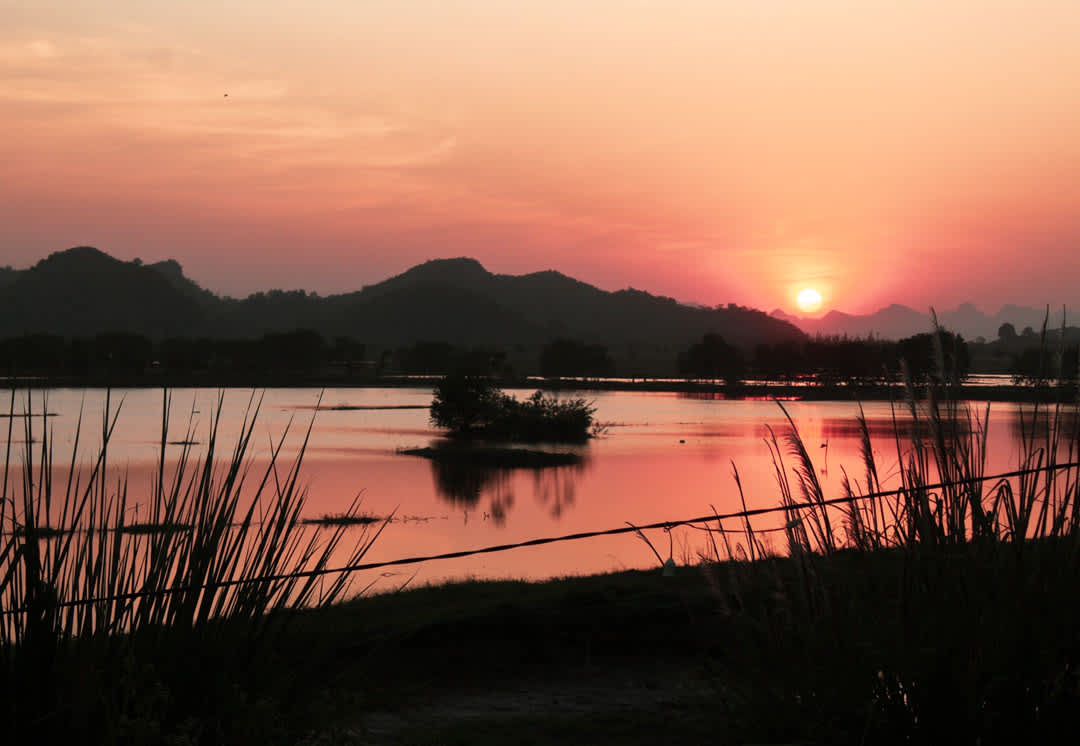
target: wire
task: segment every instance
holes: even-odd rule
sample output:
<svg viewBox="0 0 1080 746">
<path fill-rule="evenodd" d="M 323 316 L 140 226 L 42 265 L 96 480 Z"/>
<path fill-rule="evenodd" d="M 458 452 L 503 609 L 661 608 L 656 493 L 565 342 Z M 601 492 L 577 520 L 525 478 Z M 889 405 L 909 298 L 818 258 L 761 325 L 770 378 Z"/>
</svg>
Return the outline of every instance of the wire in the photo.
<svg viewBox="0 0 1080 746">
<path fill-rule="evenodd" d="M 909 491 L 906 487 L 896 489 L 830 499 L 739 511 L 721 514 L 717 513 L 692 518 L 599 530 L 588 531 L 431 555 L 422 555 L 377 562 L 362 563 L 332 568 L 323 568 L 262 576 L 224 580 L 206 584 L 135 591 L 98 598 L 58 601 L 53 605 L 58 608 L 128 600 L 201 590 L 217 589 L 262 582 L 275 582 L 438 561 L 502 552 L 520 548 L 630 533 L 653 529 L 669 530 L 676 527 L 712 523 L 737 518 L 746 518 L 780 512 L 834 506 L 858 501 L 899 495 Z M 1080 467 L 1080 461 L 1049 465 L 960 480 L 923 485 L 915 489 L 927 491 L 965 484 L 999 480 L 1035 473 Z M 9 610 L 0 610 L 0 616 L 26 611 L 26 607 Z"/>
</svg>

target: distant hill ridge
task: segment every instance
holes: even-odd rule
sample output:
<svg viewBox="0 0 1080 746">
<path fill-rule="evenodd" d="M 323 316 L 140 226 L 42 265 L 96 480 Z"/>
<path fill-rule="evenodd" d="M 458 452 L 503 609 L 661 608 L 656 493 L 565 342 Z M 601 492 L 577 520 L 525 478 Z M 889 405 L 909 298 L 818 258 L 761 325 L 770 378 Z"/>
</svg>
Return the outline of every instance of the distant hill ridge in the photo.
<svg viewBox="0 0 1080 746">
<path fill-rule="evenodd" d="M 871 335 L 879 338 L 897 340 L 930 330 L 932 323 L 930 310 L 919 311 L 903 305 L 892 304 L 871 314 L 855 315 L 833 310 L 819 318 L 801 317 L 776 309 L 769 314 L 774 318 L 791 323 L 810 335 L 864 337 Z M 983 337 L 988 340 L 996 339 L 1001 325 L 1011 323 L 1018 332 L 1027 327 L 1039 332 L 1046 316 L 1046 309 L 1006 305 L 993 314 L 984 313 L 968 301 L 951 310 L 937 310 L 937 319 L 942 326 L 971 340 Z M 1062 321 L 1062 309 L 1050 309 L 1049 328 L 1059 328 Z M 1075 326 L 1076 319 L 1070 312 L 1065 319 Z"/>
<path fill-rule="evenodd" d="M 79 337 L 108 332 L 136 333 L 152 337 L 255 337 L 270 332 L 311 328 L 330 338 L 343 336 L 378 345 L 405 345 L 421 340 L 473 345 L 538 345 L 560 336 L 625 347 L 632 357 L 636 344 L 659 350 L 678 350 L 712 332 L 739 346 L 803 339 L 805 335 L 790 323 L 759 311 L 731 305 L 713 309 L 689 306 L 633 288 L 610 293 L 550 269 L 520 276 L 489 273 L 476 259 L 462 258 L 431 260 L 357 291 L 324 297 L 299 291 L 272 290 L 253 294 L 242 300 L 219 297 L 185 276 L 175 259 L 149 264 L 121 261 L 93 247 L 82 246 L 51 254 L 29 269 L 0 271 L 0 337 L 39 332 Z"/>
<path fill-rule="evenodd" d="M 204 328 L 208 321 L 204 309 L 181 291 L 162 273 L 137 263 L 118 260 L 92 247 L 82 246 L 49 255 L 28 270 L 16 272 L 10 282 L 0 288 L 0 332 L 7 336 L 26 333 L 54 333 L 69 336 L 85 336 L 105 332 L 135 332 L 153 336 L 177 336 L 192 328 Z"/>
</svg>

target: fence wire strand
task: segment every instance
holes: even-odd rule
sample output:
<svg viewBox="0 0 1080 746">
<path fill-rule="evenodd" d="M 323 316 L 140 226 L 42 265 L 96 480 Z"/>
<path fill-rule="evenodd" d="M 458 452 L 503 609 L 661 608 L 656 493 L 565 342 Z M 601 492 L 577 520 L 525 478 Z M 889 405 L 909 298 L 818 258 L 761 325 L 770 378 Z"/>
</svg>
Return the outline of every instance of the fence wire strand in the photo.
<svg viewBox="0 0 1080 746">
<path fill-rule="evenodd" d="M 422 555 L 389 560 L 236 579 L 195 586 L 177 586 L 136 591 L 97 598 L 59 601 L 54 604 L 57 608 L 121 601 L 202 590 L 226 588 L 254 583 L 276 582 L 297 579 L 349 573 L 496 553 L 522 548 L 659 529 L 668 530 L 683 526 L 696 527 L 700 524 L 719 523 L 725 520 L 754 517 L 787 511 L 829 507 L 861 501 L 900 495 L 910 490 L 902 487 L 894 489 L 816 501 L 810 501 L 723 513 L 713 513 L 698 517 L 574 533 L 431 555 Z M 960 485 L 1007 479 L 1035 473 L 1061 470 L 1080 467 L 1080 461 L 1048 465 L 919 486 L 920 490 L 931 491 Z M 0 610 L 0 616 L 26 612 L 26 608 Z"/>
</svg>

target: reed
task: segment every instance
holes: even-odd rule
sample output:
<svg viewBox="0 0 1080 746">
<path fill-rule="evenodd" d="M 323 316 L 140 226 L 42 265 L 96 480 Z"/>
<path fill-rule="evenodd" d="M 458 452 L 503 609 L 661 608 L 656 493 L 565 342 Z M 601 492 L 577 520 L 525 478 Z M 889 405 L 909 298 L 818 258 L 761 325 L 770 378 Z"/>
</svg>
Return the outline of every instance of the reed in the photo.
<svg viewBox="0 0 1080 746">
<path fill-rule="evenodd" d="M 741 531 L 744 546 L 730 537 L 741 533 L 720 527 L 709 546 L 707 571 L 729 625 L 741 645 L 729 662 L 745 683 L 736 694 L 746 734 L 784 739 L 876 742 L 1007 742 L 1039 740 L 1071 722 L 1080 698 L 1080 606 L 1074 591 L 1080 572 L 1080 469 L 1059 467 L 1080 458 L 1077 401 L 1037 404 L 1022 416 L 1018 477 L 985 482 L 990 407 L 974 408 L 958 399 L 959 387 L 941 374 L 946 351 L 938 349 L 938 383 L 919 393 L 908 380 L 905 399 L 892 407 L 896 467 L 883 468 L 871 445 L 869 426 L 860 408 L 862 478 L 843 472 L 842 493 L 854 499 L 845 508 L 827 507 L 816 467 L 790 415 L 787 432 L 768 434 L 789 543 L 786 556 L 764 555 L 758 548 L 763 531 L 746 525 Z M 896 485 L 896 495 L 865 497 Z M 895 474 L 887 486 L 880 475 Z"/>
<path fill-rule="evenodd" d="M 84 413 L 78 415 L 70 464 L 54 469 L 54 433 L 46 421 L 47 397 L 43 392 L 35 415 L 35 397 L 26 393 L 22 417 L 15 417 L 16 392 L 12 391 L 0 510 L 0 675 L 4 690 L 0 707 L 17 736 L 68 735 L 89 729 L 105 742 L 129 740 L 135 734 L 154 739 L 182 731 L 197 741 L 212 741 L 248 724 L 228 703 L 256 692 L 253 680 L 274 633 L 293 609 L 331 605 L 351 589 L 347 572 L 324 579 L 316 574 L 336 556 L 347 531 L 345 520 L 326 531 L 306 526 L 301 517 L 307 493 L 299 475 L 312 424 L 308 424 L 296 457 L 287 463 L 282 455 L 288 428 L 272 443 L 266 465 L 256 470 L 252 442 L 261 399 L 252 394 L 236 442 L 223 445 L 219 440 L 224 398 L 220 394 L 199 454 L 194 451 L 194 424 L 190 419 L 175 466 L 166 461 L 172 397 L 163 391 L 159 457 L 149 494 L 136 496 L 125 472 L 117 470 L 109 460 L 111 438 L 122 407 L 107 392 L 98 446 L 88 467 L 79 465 Z M 387 523 L 383 522 L 361 532 L 345 559 L 350 566 L 363 557 Z M 25 446 L 19 452 L 11 446 L 15 425 L 21 426 Z M 130 519 L 136 503 L 146 519 Z M 343 515 L 358 516 L 356 502 Z"/>
</svg>

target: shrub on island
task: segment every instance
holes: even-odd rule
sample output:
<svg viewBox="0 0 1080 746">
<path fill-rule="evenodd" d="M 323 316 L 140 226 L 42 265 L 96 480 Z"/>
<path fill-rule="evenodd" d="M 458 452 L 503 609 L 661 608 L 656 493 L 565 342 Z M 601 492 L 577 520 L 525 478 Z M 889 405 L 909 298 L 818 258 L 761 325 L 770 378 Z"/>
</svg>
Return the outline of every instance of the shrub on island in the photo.
<svg viewBox="0 0 1080 746">
<path fill-rule="evenodd" d="M 593 426 L 594 407 L 584 399 L 559 399 L 539 391 L 523 401 L 502 392 L 491 378 L 480 376 L 455 374 L 444 377 L 435 387 L 430 413 L 431 422 L 438 427 L 447 429 L 452 437 L 480 437 L 491 440 L 530 442 L 583 442 L 590 437 Z"/>
</svg>

